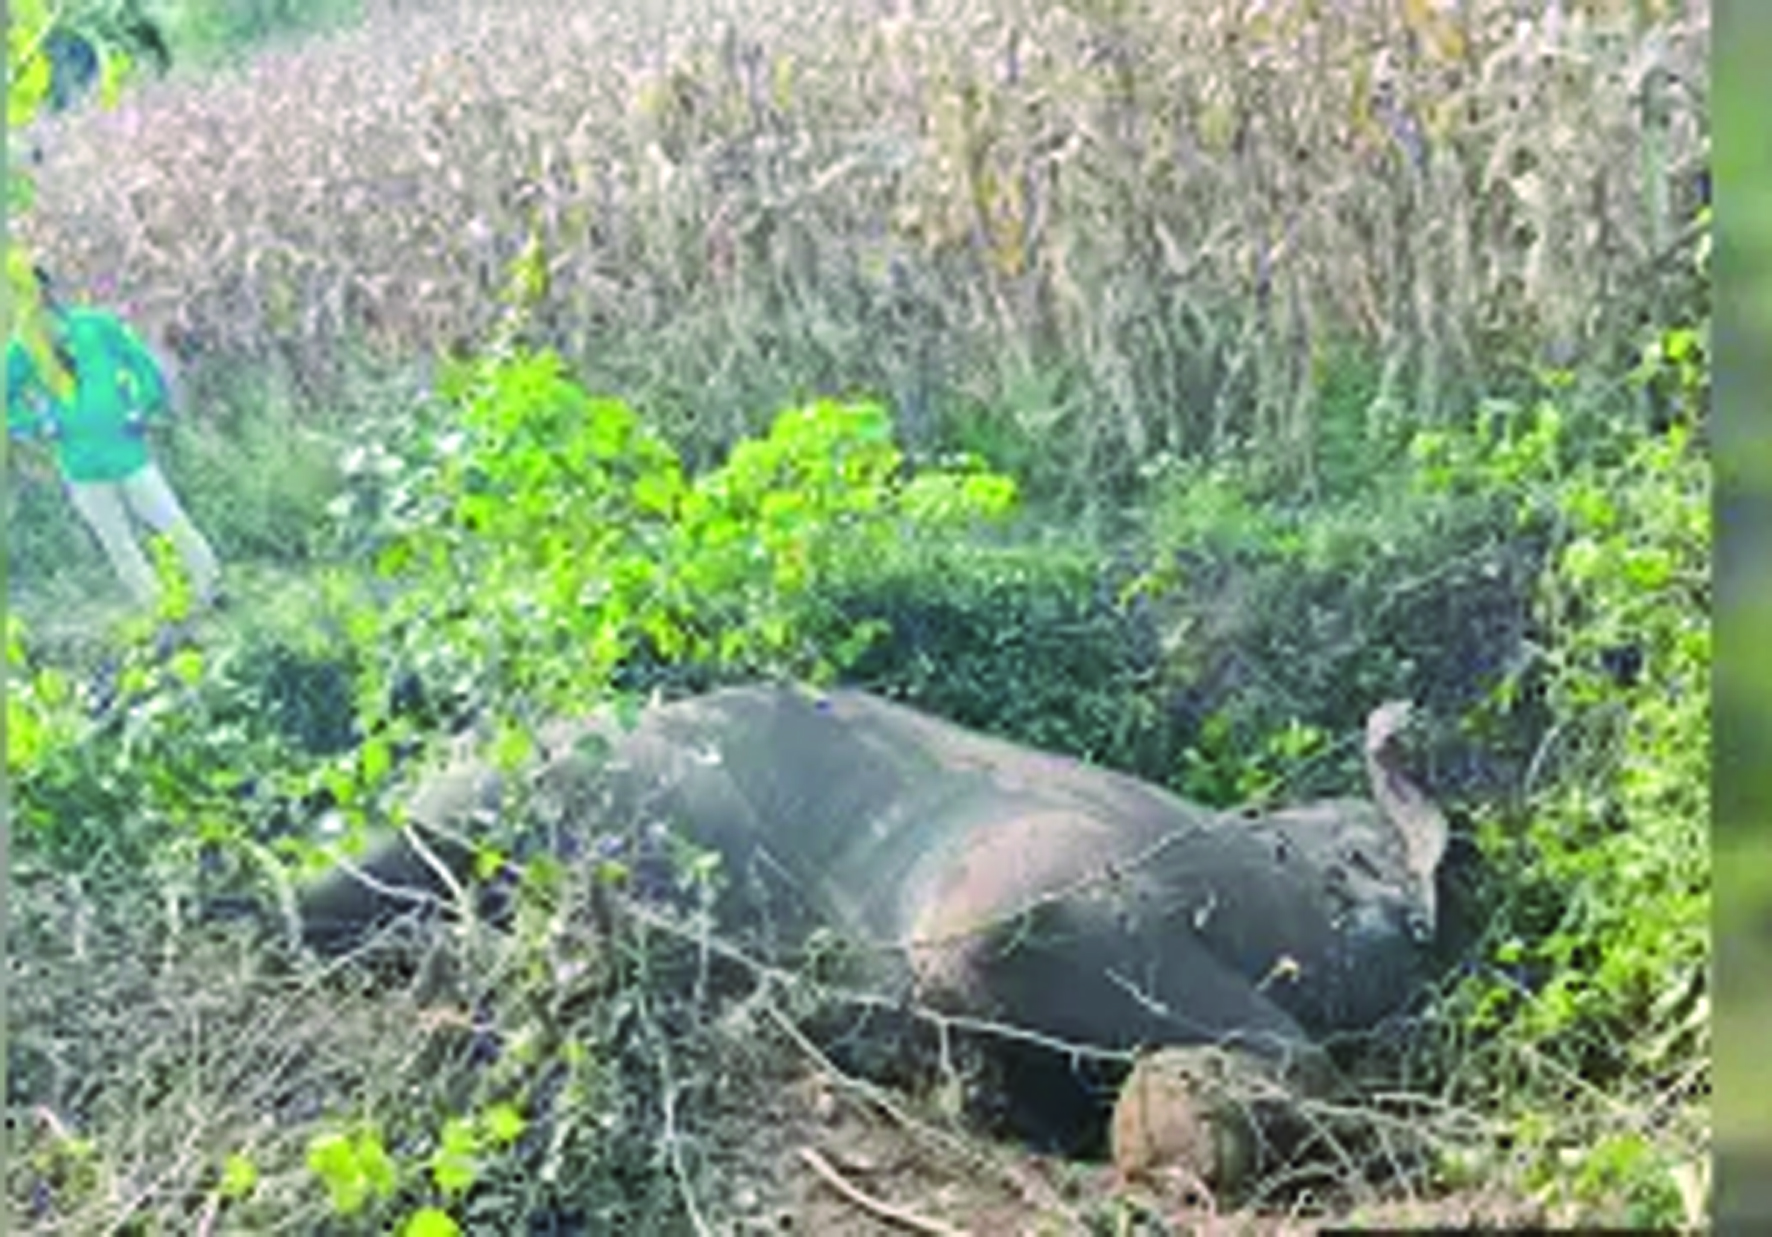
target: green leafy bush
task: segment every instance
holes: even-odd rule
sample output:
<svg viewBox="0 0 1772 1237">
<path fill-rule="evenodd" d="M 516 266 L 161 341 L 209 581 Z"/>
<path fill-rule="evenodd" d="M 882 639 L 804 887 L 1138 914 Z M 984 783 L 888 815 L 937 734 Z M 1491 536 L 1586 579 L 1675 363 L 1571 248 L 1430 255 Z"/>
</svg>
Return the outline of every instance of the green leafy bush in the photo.
<svg viewBox="0 0 1772 1237">
<path fill-rule="evenodd" d="M 1675 420 L 1660 434 L 1590 426 L 1573 433 L 1554 403 L 1491 407 L 1473 434 L 1427 436 L 1417 445 L 1423 483 L 1436 491 L 1473 486 L 1513 495 L 1515 518 L 1550 529 L 1549 553 L 1536 588 L 1537 659 L 1503 682 L 1471 720 L 1506 725 L 1530 685 L 1556 720 L 1533 759 L 1520 801 L 1489 806 L 1478 814 L 1477 838 L 1491 866 L 1496 908 L 1484 948 L 1487 964 L 1460 989 L 1452 1009 L 1494 1054 L 1484 1078 L 1500 1091 L 1485 1098 L 1508 1112 L 1532 1177 L 1548 1200 L 1583 1208 L 1621 1207 L 1631 1223 L 1666 1224 L 1684 1217 L 1676 1175 L 1696 1152 L 1685 1143 L 1708 1078 L 1710 573 L 1709 467 L 1696 432 L 1703 405 L 1703 369 L 1684 364 L 1676 379 L 1683 392 Z M 1569 1078 L 1609 1097 L 1597 1116 L 1569 1097 Z M 1650 356 L 1678 365 L 1692 356 L 1683 331 Z M 1547 1120 L 1562 1105 L 1577 1115 Z"/>
<path fill-rule="evenodd" d="M 1277 790 L 1284 765 L 1286 794 L 1357 792 L 1362 783 L 1355 736 L 1369 710 L 1385 699 L 1407 698 L 1421 706 L 1429 781 L 1442 797 L 1507 794 L 1549 719 L 1528 699 L 1506 729 L 1461 736 L 1452 725 L 1511 672 L 1535 635 L 1529 600 L 1543 552 L 1543 530 L 1517 524 L 1497 493 L 1425 493 L 1410 487 L 1408 469 L 1377 475 L 1333 498 L 1305 501 L 1262 480 L 1258 466 L 1170 463 L 1157 471 L 1145 517 L 1146 569 L 1131 587 L 1153 611 L 1162 639 L 1161 673 L 1180 748 L 1164 779 L 1217 804 L 1236 802 L 1258 785 Z M 1337 737 L 1309 756 L 1284 736 L 1299 727 Z"/>
<path fill-rule="evenodd" d="M 842 566 L 881 555 L 902 538 L 1001 515 L 1015 502 L 1013 483 L 963 460 L 954 468 L 908 475 L 882 408 L 824 402 L 781 413 L 768 436 L 739 444 L 722 464 L 691 478 L 676 454 L 622 402 L 586 395 L 548 354 L 520 354 L 453 371 L 445 387 L 460 413 L 452 429 L 421 433 L 383 474 L 394 479 L 342 514 L 372 520 L 376 571 L 387 591 L 386 603 L 356 641 L 380 658 L 361 695 L 371 725 L 397 673 L 411 665 L 429 682 L 449 682 L 519 716 L 582 706 L 608 689 L 622 665 L 642 654 L 730 673 L 828 675 L 855 657 L 873 633 L 863 625 L 840 631 L 827 621 L 812 639 L 814 619 L 832 613 L 818 586 Z"/>
<path fill-rule="evenodd" d="M 1012 482 L 961 460 L 951 469 L 908 473 L 880 408 L 823 403 L 782 413 L 769 437 L 740 444 L 723 464 L 694 477 L 625 404 L 584 394 L 547 355 L 521 354 L 462 368 L 451 375 L 454 427 L 422 426 L 394 442 L 396 466 L 372 471 L 378 491 L 351 493 L 338 512 L 374 550 L 373 594 L 339 574 L 314 576 L 313 598 L 282 623 L 243 622 L 208 651 L 159 658 L 144 638 L 111 671 L 112 706 L 82 718 L 88 703 L 52 670 L 33 675 L 21 639 L 13 644 L 26 688 L 15 724 L 29 729 L 14 776 L 24 849 L 65 857 L 107 857 L 127 871 L 165 843 L 190 848 L 224 835 L 275 833 L 291 802 L 330 800 L 361 826 L 394 785 L 400 760 L 434 738 L 439 709 L 450 700 L 504 736 L 499 751 L 520 756 L 523 724 L 543 714 L 592 706 L 622 684 L 618 672 L 644 658 L 729 675 L 829 675 L 863 650 L 878 628 L 844 620 L 818 589 L 841 565 L 875 560 L 900 541 L 1002 515 L 1015 502 Z"/>
<path fill-rule="evenodd" d="M 1559 725 L 1543 749 L 1523 822 L 1491 820 L 1483 835 L 1491 855 L 1510 869 L 1521 933 L 1500 945 L 1508 962 L 1535 960 L 1548 966 L 1549 982 L 1529 1004 L 1525 1023 L 1535 1038 L 1552 1037 L 1591 1017 L 1602 1018 L 1622 1049 L 1658 994 L 1696 983 L 1704 953 L 1708 870 L 1703 825 L 1708 816 L 1709 535 L 1708 469 L 1686 426 L 1623 446 L 1620 464 L 1560 463 L 1565 436 L 1554 406 L 1542 405 L 1456 449 L 1443 441 L 1425 444 L 1427 459 L 1449 460 L 1460 476 L 1483 475 L 1521 490 L 1521 518 L 1543 513 L 1533 504 L 1548 502 L 1557 522 L 1556 542 L 1540 583 L 1536 609 L 1547 636 L 1535 668 Z M 1506 712 L 1517 706 L 1520 675 L 1501 685 L 1494 707 Z"/>
<path fill-rule="evenodd" d="M 943 717 L 1021 742 L 1161 779 L 1174 767 L 1174 736 L 1164 701 L 1163 657 L 1150 608 L 1124 602 L 1115 583 L 1131 574 L 1078 540 L 1049 539 L 1029 544 L 978 544 L 931 538 L 899 545 L 884 555 L 848 564 L 823 589 L 829 614 L 847 625 L 878 626 L 881 633 L 845 671 L 845 681 L 906 701 Z"/>
</svg>

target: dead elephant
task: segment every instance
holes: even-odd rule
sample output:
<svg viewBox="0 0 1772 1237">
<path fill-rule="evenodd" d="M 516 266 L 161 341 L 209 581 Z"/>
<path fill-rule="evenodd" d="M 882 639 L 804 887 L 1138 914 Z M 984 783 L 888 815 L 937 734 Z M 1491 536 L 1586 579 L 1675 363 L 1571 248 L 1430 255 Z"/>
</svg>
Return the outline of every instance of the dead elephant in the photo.
<svg viewBox="0 0 1772 1237">
<path fill-rule="evenodd" d="M 630 733 L 602 719 L 551 726 L 530 776 L 534 809 L 567 830 L 594 831 L 615 822 L 662 823 L 720 854 L 729 880 L 715 909 L 721 922 L 751 939 L 792 946 L 823 926 L 884 949 L 881 983 L 934 1007 L 1002 1022 L 1054 1040 L 1106 1049 L 1211 1044 L 1234 1046 L 1271 1062 L 1313 1061 L 1327 1037 L 1369 1029 L 1416 991 L 1435 924 L 1434 876 L 1446 842 L 1445 820 L 1395 766 L 1391 748 L 1406 711 L 1392 704 L 1372 714 L 1366 742 L 1373 798 L 1321 801 L 1253 816 L 1207 810 L 1137 779 L 980 735 L 865 693 L 753 685 L 645 710 Z M 402 835 L 306 892 L 299 905 L 306 939 L 327 948 L 350 943 L 375 916 L 399 906 L 359 878 L 438 891 L 440 878 Z M 484 766 L 468 763 L 433 781 L 410 807 L 425 838 L 459 835 L 473 811 L 496 807 L 502 786 Z M 469 852 L 447 845 L 431 848 L 461 875 Z M 594 733 L 608 743 L 602 758 L 584 755 L 581 741 Z"/>
</svg>

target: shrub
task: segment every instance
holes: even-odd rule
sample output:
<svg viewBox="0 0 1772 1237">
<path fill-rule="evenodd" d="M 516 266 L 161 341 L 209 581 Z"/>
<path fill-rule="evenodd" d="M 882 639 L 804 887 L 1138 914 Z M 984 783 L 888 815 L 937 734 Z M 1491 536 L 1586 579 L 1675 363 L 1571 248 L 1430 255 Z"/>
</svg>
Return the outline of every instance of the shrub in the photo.
<svg viewBox="0 0 1772 1237">
<path fill-rule="evenodd" d="M 905 473 L 887 415 L 876 406 L 822 402 L 781 413 L 766 437 L 739 444 L 722 464 L 691 478 L 674 452 L 622 402 L 586 395 L 548 354 L 518 354 L 451 371 L 446 385 L 460 410 L 459 428 L 429 437 L 421 457 L 405 466 L 381 514 L 376 569 L 391 590 L 379 629 L 396 649 L 437 652 L 477 665 L 488 697 L 527 715 L 593 701 L 632 652 L 648 649 L 669 660 L 761 673 L 829 674 L 863 647 L 869 632 L 830 632 L 830 645 L 809 638 L 809 618 L 825 608 L 817 587 L 838 565 L 875 555 L 901 536 L 1000 513 L 1014 500 L 1014 484 L 962 460 L 958 470 Z"/>
<path fill-rule="evenodd" d="M 1169 464 L 1154 478 L 1144 537 L 1149 565 L 1137 586 L 1162 618 L 1164 665 L 1176 725 L 1190 748 L 1213 736 L 1189 761 L 1236 765 L 1295 725 L 1352 740 L 1368 711 L 1387 698 L 1416 701 L 1427 724 L 1428 781 L 1447 799 L 1507 793 L 1548 720 L 1527 701 L 1506 730 L 1460 737 L 1452 726 L 1519 663 L 1535 634 L 1529 599 L 1544 547 L 1541 533 L 1502 515 L 1497 494 L 1427 495 L 1410 491 L 1407 470 L 1373 473 L 1337 498 L 1302 502 L 1252 466 Z M 1340 741 L 1295 772 L 1288 793 L 1359 791 L 1358 743 Z M 1239 779 L 1233 767 L 1216 784 L 1189 775 L 1195 792 L 1224 803 Z"/>
<path fill-rule="evenodd" d="M 846 624 L 880 625 L 881 635 L 846 669 L 845 681 L 900 699 L 951 720 L 1017 741 L 1162 780 L 1173 771 L 1176 756 L 1156 623 L 1149 607 L 1123 604 L 1117 586 L 1132 574 L 1086 543 L 1053 537 L 1028 543 L 982 544 L 939 540 L 910 544 L 837 573 L 824 589 L 830 612 Z"/>
<path fill-rule="evenodd" d="M 1533 601 L 1539 637 L 1536 663 L 1503 681 L 1471 720 L 1506 725 L 1520 709 L 1522 683 L 1534 683 L 1555 723 L 1535 754 L 1518 800 L 1479 811 L 1476 836 L 1492 868 L 1493 912 L 1477 973 L 1461 985 L 1449 1010 L 1484 1047 L 1468 1085 L 1509 1117 L 1515 1160 L 1546 1199 L 1573 1212 L 1657 1225 L 1690 1220 L 1682 1180 L 1699 1157 L 1708 1080 L 1710 569 L 1709 467 L 1700 438 L 1708 378 L 1699 335 L 1682 328 L 1653 341 L 1640 380 L 1674 369 L 1675 415 L 1661 433 L 1590 425 L 1575 433 L 1554 402 L 1493 406 L 1475 434 L 1427 437 L 1420 444 L 1423 482 L 1436 489 L 1474 487 L 1512 494 L 1517 519 L 1547 528 L 1551 537 Z"/>
</svg>

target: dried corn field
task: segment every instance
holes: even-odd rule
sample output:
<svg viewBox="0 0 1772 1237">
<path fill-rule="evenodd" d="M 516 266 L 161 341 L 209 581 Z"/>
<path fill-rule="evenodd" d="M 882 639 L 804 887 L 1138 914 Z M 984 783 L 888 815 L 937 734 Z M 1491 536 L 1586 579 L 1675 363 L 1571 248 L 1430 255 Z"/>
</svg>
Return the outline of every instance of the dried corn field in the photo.
<svg viewBox="0 0 1772 1237">
<path fill-rule="evenodd" d="M 1324 368 L 1350 349 L 1376 366 L 1371 420 L 1447 415 L 1507 369 L 1611 356 L 1680 289 L 1678 251 L 1705 149 L 1707 12 L 1689 0 L 1522 4 L 1507 0 L 1199 0 L 877 0 L 728 0 L 726 8 L 455 0 L 426 8 L 383 3 L 360 30 L 265 52 L 238 73 L 144 84 L 118 109 L 57 118 L 37 136 L 45 152 L 25 237 L 90 294 L 123 304 L 192 366 L 229 358 L 278 367 L 320 412 L 364 357 L 406 361 L 485 342 L 500 320 L 515 258 L 536 257 L 522 283 L 525 330 L 696 441 L 723 441 L 807 390 L 877 393 L 891 399 L 912 442 L 941 441 L 958 411 L 1044 445 L 1080 481 L 1100 482 L 1153 453 L 1219 449 L 1258 437 L 1305 466 Z"/>
</svg>

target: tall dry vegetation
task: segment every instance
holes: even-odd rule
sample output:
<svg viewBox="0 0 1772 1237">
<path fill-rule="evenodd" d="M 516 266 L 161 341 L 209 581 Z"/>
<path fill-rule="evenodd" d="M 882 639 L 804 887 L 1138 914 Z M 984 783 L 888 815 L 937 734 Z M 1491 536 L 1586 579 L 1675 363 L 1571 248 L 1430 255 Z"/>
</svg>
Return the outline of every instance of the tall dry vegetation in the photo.
<svg viewBox="0 0 1772 1237">
<path fill-rule="evenodd" d="M 1707 11 L 1683 0 L 1605 0 L 1524 7 L 1509 0 L 1273 0 L 1181 5 L 1151 0 L 884 0 L 865 15 L 846 3 L 734 0 L 730 13 L 504 0 L 495 5 L 383 6 L 359 32 L 263 55 L 236 76 L 144 85 L 118 112 L 77 115 L 50 132 L 30 238 L 94 294 L 122 301 L 190 359 L 272 359 L 319 402 L 363 353 L 405 358 L 486 339 L 511 260 L 539 244 L 529 325 L 588 374 L 703 438 L 725 439 L 796 391 L 869 389 L 892 397 L 912 441 L 932 442 L 965 414 L 973 433 L 1038 445 L 1073 481 L 1102 483 L 1157 451 L 1219 450 L 1253 438 L 1307 474 L 1324 372 L 1354 356 L 1372 368 L 1366 426 L 1444 415 L 1509 372 L 1613 355 L 1676 294 L 1685 194 L 1705 156 Z"/>
</svg>

